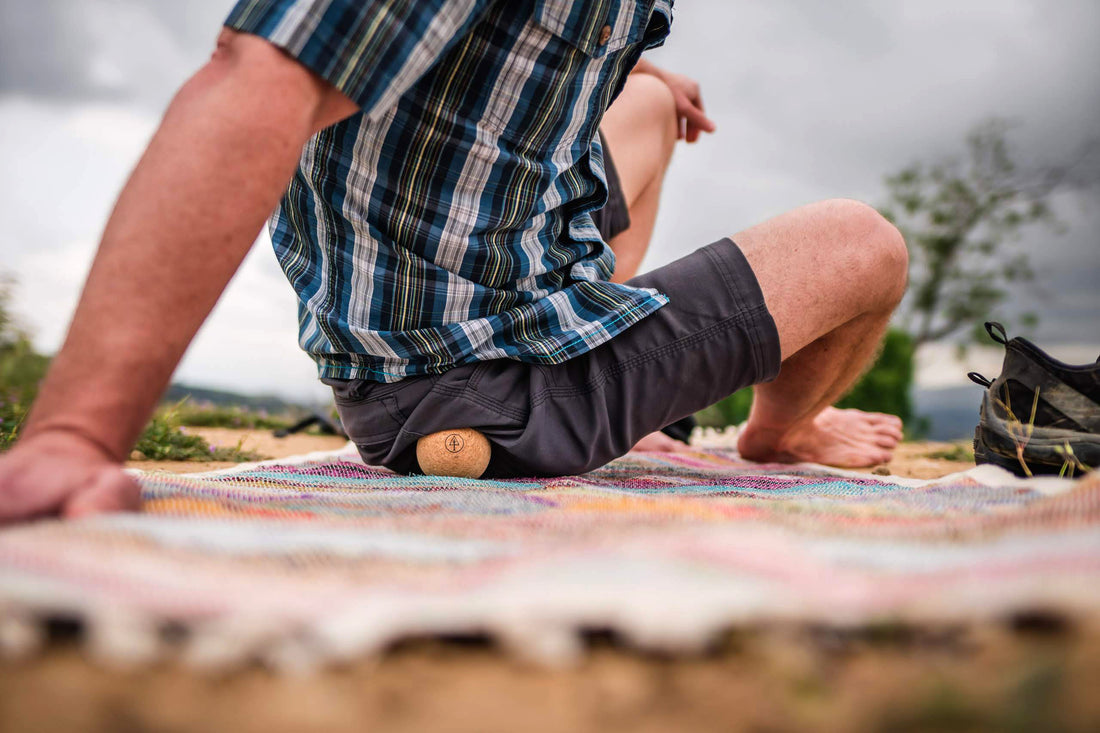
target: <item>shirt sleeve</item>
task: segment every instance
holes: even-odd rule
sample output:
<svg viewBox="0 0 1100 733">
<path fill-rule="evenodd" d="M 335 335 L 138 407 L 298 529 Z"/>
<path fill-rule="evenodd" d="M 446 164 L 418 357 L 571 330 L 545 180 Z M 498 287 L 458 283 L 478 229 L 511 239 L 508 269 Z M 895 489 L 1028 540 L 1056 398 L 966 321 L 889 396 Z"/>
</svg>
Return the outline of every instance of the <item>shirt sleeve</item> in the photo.
<svg viewBox="0 0 1100 733">
<path fill-rule="evenodd" d="M 468 30 L 488 4 L 487 0 L 239 0 L 224 23 L 228 28 L 262 37 L 283 50 L 333 85 L 360 106 L 370 118 L 388 110 Z"/>
<path fill-rule="evenodd" d="M 656 0 L 644 38 L 646 50 L 652 49 L 663 45 L 666 38 L 669 34 L 672 22 L 674 0 Z"/>
</svg>

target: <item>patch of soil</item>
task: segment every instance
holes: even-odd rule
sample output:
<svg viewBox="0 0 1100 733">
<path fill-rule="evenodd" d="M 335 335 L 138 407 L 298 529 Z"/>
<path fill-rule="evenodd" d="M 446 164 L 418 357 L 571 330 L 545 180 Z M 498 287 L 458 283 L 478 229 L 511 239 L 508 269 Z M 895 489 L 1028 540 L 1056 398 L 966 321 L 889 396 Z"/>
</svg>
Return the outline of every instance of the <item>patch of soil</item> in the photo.
<svg viewBox="0 0 1100 733">
<path fill-rule="evenodd" d="M 960 453 L 960 445 L 953 443 L 923 442 L 901 443 L 895 451 L 893 460 L 884 466 L 859 470 L 868 473 L 876 473 L 924 479 L 938 478 L 953 473 L 973 468 L 975 464 L 971 453 L 968 459 L 946 458 L 940 456 Z M 963 448 L 970 446 L 968 441 Z"/>
<path fill-rule="evenodd" d="M 282 458 L 312 452 L 338 450 L 347 444 L 346 438 L 306 433 L 298 433 L 277 439 L 272 431 L 225 428 L 201 428 L 189 427 L 188 432 L 202 436 L 211 446 L 231 448 L 239 446 L 242 450 L 254 452 L 265 458 Z M 231 462 L 149 461 L 128 461 L 127 467 L 150 471 L 165 471 L 175 473 L 190 473 L 217 470 L 237 465 Z"/>
</svg>

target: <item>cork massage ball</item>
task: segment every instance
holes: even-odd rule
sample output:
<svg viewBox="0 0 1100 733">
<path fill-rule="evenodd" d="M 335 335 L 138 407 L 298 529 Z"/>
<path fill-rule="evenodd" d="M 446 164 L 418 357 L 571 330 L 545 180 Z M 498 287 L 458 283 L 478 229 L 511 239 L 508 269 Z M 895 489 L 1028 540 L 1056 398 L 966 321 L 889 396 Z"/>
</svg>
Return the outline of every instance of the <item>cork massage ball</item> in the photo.
<svg viewBox="0 0 1100 733">
<path fill-rule="evenodd" d="M 461 428 L 441 431 L 424 436 L 418 440 L 416 454 L 421 470 L 428 475 L 480 478 L 487 468 L 491 453 L 491 447 L 488 441 L 481 433 L 469 428 Z"/>
</svg>

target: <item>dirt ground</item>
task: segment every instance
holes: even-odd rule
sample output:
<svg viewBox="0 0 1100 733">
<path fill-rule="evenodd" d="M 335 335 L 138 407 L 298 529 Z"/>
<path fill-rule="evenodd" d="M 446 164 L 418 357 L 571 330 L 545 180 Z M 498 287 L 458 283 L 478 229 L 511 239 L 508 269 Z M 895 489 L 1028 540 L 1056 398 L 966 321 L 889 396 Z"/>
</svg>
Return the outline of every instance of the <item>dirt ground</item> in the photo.
<svg viewBox="0 0 1100 733">
<path fill-rule="evenodd" d="M 704 731 L 869 730 L 873 731 L 980 730 L 1100 730 L 1100 619 L 1067 619 L 1040 610 L 980 626 L 932 628 L 885 625 L 855 630 L 794 626 L 733 629 L 717 647 L 700 656 L 668 658 L 635 652 L 604 635 L 593 635 L 586 659 L 578 667 L 551 670 L 529 666 L 480 639 L 413 641 L 374 658 L 304 677 L 280 676 L 260 667 L 223 674 L 199 674 L 169 663 L 149 669 L 105 669 L 86 659 L 71 631 L 58 630 L 46 653 L 29 660 L 0 662 L 0 731 L 242 731 L 499 731 Z M 214 444 L 237 445 L 274 457 L 341 447 L 340 439 L 298 435 L 281 440 L 262 434 L 228 430 L 200 430 Z M 884 472 L 930 478 L 966 468 L 970 464 L 930 456 L 959 454 L 951 445 L 907 444 Z M 226 464 L 142 464 L 138 467 L 172 470 L 209 470 Z"/>
</svg>

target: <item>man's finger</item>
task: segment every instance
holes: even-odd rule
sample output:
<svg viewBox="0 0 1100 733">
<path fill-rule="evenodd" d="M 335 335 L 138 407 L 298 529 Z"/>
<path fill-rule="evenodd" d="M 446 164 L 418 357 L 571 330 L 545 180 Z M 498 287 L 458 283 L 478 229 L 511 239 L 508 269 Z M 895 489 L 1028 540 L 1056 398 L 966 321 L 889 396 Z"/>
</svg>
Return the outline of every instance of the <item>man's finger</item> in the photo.
<svg viewBox="0 0 1100 733">
<path fill-rule="evenodd" d="M 112 468 L 100 472 L 93 484 L 87 488 L 76 493 L 67 501 L 62 510 L 63 517 L 72 518 L 105 512 L 128 511 L 137 511 L 141 504 L 141 487 L 135 480 L 120 469 Z"/>
<path fill-rule="evenodd" d="M 700 112 L 705 112 L 705 108 L 702 97 L 701 92 L 697 89 L 693 95 L 691 99 L 693 106 L 697 108 Z"/>
<path fill-rule="evenodd" d="M 715 123 L 709 118 L 705 114 L 701 109 L 695 107 L 691 107 L 684 110 L 684 115 L 689 125 L 693 125 L 702 131 L 713 132 L 716 128 Z"/>
<path fill-rule="evenodd" d="M 680 139 L 684 139 L 689 143 L 693 143 L 697 141 L 701 132 L 713 132 L 716 128 L 715 123 L 699 110 L 692 107 L 684 110 L 684 115 L 683 120 L 685 124 L 686 132 L 685 136 Z"/>
</svg>

